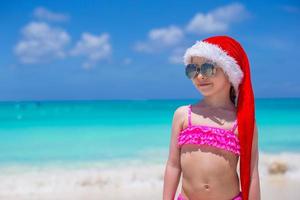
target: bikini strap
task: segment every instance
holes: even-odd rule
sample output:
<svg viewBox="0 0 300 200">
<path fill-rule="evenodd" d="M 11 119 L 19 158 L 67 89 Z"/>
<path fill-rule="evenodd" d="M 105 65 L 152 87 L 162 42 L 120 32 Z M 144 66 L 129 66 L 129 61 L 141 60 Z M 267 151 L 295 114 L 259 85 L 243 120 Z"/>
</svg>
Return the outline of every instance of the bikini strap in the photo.
<svg viewBox="0 0 300 200">
<path fill-rule="evenodd" d="M 192 126 L 191 121 L 191 104 L 189 104 L 188 109 L 188 127 L 191 127 Z"/>
<path fill-rule="evenodd" d="M 237 119 L 236 119 L 232 128 L 231 131 L 234 132 L 236 128 L 238 123 L 237 124 Z"/>
</svg>

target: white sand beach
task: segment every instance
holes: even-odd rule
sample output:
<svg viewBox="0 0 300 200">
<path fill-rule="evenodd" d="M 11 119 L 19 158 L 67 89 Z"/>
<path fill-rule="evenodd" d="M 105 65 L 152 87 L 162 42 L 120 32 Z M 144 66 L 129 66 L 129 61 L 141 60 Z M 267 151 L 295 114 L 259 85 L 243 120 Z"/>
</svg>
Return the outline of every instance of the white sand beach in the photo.
<svg viewBox="0 0 300 200">
<path fill-rule="evenodd" d="M 86 199 L 93 200 L 100 199 L 113 200 L 117 199 L 128 200 L 136 199 L 151 200 L 162 199 L 162 195 L 164 164 L 160 163 L 135 162 L 131 162 L 120 165 L 108 166 L 110 165 L 88 165 L 85 167 L 66 167 L 62 168 L 52 167 L 42 168 L 18 167 L 10 167 L 2 168 L 0 172 L 0 199 L 7 200 L 63 200 L 67 199 L 80 200 Z M 299 188 L 300 182 L 300 154 L 282 153 L 280 154 L 261 154 L 260 159 L 259 166 L 261 182 L 261 194 L 262 200 L 295 200 L 300 199 L 300 192 Z M 276 163 L 280 163 L 285 166 L 286 171 L 282 172 L 280 168 L 274 169 L 272 174 L 268 171 Z"/>
</svg>

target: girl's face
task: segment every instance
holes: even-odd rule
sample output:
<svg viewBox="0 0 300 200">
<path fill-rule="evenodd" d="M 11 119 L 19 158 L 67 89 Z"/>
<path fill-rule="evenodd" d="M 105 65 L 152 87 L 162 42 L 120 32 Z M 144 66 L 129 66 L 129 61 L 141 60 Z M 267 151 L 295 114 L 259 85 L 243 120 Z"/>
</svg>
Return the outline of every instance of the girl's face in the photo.
<svg viewBox="0 0 300 200">
<path fill-rule="evenodd" d="M 199 73 L 197 76 L 192 79 L 192 81 L 194 85 L 201 94 L 205 96 L 210 96 L 214 94 L 225 93 L 229 94 L 229 92 L 231 84 L 228 79 L 222 68 L 216 66 L 216 73 L 211 77 L 206 77 Z M 191 59 L 191 63 L 193 64 L 197 64 L 201 65 L 202 64 L 206 61 L 206 59 L 202 57 L 192 57 Z M 204 85 L 204 84 L 208 84 L 209 85 Z"/>
</svg>

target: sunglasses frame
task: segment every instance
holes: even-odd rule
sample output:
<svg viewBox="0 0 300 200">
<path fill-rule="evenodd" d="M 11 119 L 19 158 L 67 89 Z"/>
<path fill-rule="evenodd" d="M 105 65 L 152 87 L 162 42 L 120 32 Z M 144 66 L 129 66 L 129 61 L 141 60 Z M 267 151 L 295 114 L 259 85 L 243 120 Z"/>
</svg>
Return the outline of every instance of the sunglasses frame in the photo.
<svg viewBox="0 0 300 200">
<path fill-rule="evenodd" d="M 185 69 L 185 73 L 186 75 L 189 79 L 193 79 L 199 75 L 199 73 L 203 75 L 201 76 L 209 77 L 207 78 L 212 77 L 216 74 L 216 67 L 217 69 L 216 63 L 209 61 L 208 61 L 204 62 L 204 63 L 200 65 L 195 63 L 191 63 L 187 65 L 186 65 Z M 209 74 L 202 73 L 203 69 L 203 68 L 205 65 L 209 65 L 212 66 L 212 72 L 213 73 Z M 191 64 L 192 65 L 196 67 L 195 73 L 196 72 L 194 76 L 192 77 L 189 76 L 188 68 Z"/>
</svg>

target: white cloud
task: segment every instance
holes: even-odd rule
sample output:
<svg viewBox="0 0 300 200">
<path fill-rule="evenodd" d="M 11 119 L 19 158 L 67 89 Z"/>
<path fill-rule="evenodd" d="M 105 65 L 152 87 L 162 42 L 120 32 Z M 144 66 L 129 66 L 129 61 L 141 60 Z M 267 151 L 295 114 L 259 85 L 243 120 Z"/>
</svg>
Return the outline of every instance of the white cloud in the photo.
<svg viewBox="0 0 300 200">
<path fill-rule="evenodd" d="M 154 46 L 153 48 L 153 44 L 152 46 L 150 42 L 145 43 L 147 42 L 136 42 L 136 45 L 135 43 L 134 48 L 136 51 L 143 52 L 151 53 L 155 51 Z"/>
<path fill-rule="evenodd" d="M 141 52 L 156 53 L 163 49 L 167 47 L 171 47 L 176 48 L 180 45 L 182 45 L 182 42 L 185 38 L 186 33 L 195 33 L 199 34 L 208 33 L 215 33 L 228 31 L 228 30 L 232 24 L 238 22 L 242 21 L 250 16 L 250 14 L 245 8 L 243 4 L 237 3 L 233 3 L 228 5 L 219 7 L 207 13 L 197 13 L 184 28 L 173 25 L 164 28 L 154 29 L 149 31 L 147 40 L 142 42 L 140 41 L 136 42 L 134 46 L 134 50 Z M 174 50 L 171 54 L 169 58 L 169 62 L 176 64 L 182 63 L 180 52 L 185 53 L 181 50 Z"/>
<path fill-rule="evenodd" d="M 188 32 L 200 34 L 203 33 L 211 33 L 224 32 L 228 30 L 230 25 L 235 22 L 238 22 L 243 20 L 249 16 L 248 12 L 242 4 L 238 3 L 234 3 L 226 6 L 223 6 L 215 9 L 205 14 L 203 13 L 197 13 L 188 24 L 186 27 L 186 31 Z"/>
<path fill-rule="evenodd" d="M 22 38 L 17 44 L 14 49 L 16 54 L 19 58 L 22 63 L 34 63 L 43 62 L 55 58 L 61 58 L 65 57 L 64 47 L 70 42 L 70 38 L 69 34 L 65 31 L 59 28 L 52 27 L 44 22 L 31 22 L 22 29 Z"/>
<path fill-rule="evenodd" d="M 67 21 L 69 18 L 69 16 L 65 14 L 57 13 L 55 13 L 43 7 L 39 7 L 35 9 L 33 15 L 37 18 L 43 20 L 55 21 L 60 22 Z"/>
<path fill-rule="evenodd" d="M 137 42 L 135 45 L 135 50 L 143 52 L 153 52 L 161 48 L 172 46 L 176 45 L 177 44 L 183 39 L 184 35 L 182 30 L 176 26 L 172 25 L 168 26 L 170 27 L 156 29 L 150 30 L 148 34 L 148 40 L 144 42 Z"/>
<path fill-rule="evenodd" d="M 87 57 L 87 59 L 85 63 L 83 63 L 83 67 L 85 68 L 89 68 L 93 66 L 97 61 L 107 58 L 111 53 L 112 49 L 110 44 L 109 41 L 109 34 L 105 33 L 99 36 L 90 34 L 91 33 L 83 33 L 80 40 L 77 43 L 75 47 L 71 50 L 70 54 L 74 56 L 82 55 Z"/>
<path fill-rule="evenodd" d="M 157 43 L 161 43 L 165 45 L 172 45 L 176 44 L 181 41 L 181 40 L 183 37 L 183 33 L 181 29 L 175 26 L 172 25 L 166 28 L 156 29 L 150 31 L 149 34 L 149 39 L 152 41 L 156 41 Z"/>
<path fill-rule="evenodd" d="M 177 47 L 179 48 L 174 49 L 169 57 L 169 62 L 173 64 L 183 64 L 183 57 L 185 50 L 185 49 L 181 47 Z"/>
</svg>

